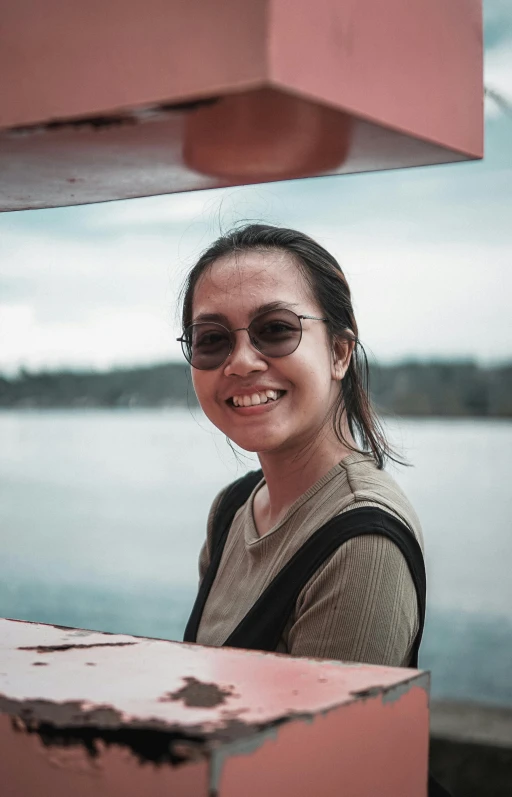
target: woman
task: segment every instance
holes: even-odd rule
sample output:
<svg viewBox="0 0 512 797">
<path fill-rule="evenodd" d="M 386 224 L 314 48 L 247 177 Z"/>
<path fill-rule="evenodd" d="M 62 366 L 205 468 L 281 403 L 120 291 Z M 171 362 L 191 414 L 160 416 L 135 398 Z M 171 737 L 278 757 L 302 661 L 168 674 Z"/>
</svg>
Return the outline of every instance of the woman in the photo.
<svg viewBox="0 0 512 797">
<path fill-rule="evenodd" d="M 222 491 L 210 510 L 207 539 L 200 554 L 201 588 L 184 639 L 214 646 L 226 644 L 275 650 L 293 655 L 398 666 L 415 665 L 424 615 L 424 579 L 421 529 L 417 516 L 402 491 L 382 467 L 392 454 L 372 409 L 365 386 L 366 360 L 361 349 L 348 284 L 336 260 L 316 242 L 298 231 L 263 225 L 249 225 L 220 238 L 206 251 L 190 273 L 184 291 L 182 349 L 192 367 L 193 383 L 200 405 L 212 423 L 240 448 L 257 453 L 262 470 L 240 484 Z"/>
</svg>

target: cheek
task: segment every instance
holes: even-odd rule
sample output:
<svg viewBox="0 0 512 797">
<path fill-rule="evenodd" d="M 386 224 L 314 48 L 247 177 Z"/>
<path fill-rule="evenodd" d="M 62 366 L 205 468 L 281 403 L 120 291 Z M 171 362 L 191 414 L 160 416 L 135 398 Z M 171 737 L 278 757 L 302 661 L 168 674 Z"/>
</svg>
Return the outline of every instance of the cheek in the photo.
<svg viewBox="0 0 512 797">
<path fill-rule="evenodd" d="M 300 376 L 300 380 L 303 386 L 308 392 L 315 393 L 322 392 L 329 389 L 332 381 L 331 362 L 329 351 L 324 347 L 311 347 L 311 350 L 302 352 L 300 358 L 296 366 L 296 373 Z"/>
<path fill-rule="evenodd" d="M 211 406 L 215 395 L 213 381 L 211 373 L 203 371 L 195 371 L 192 376 L 192 380 L 194 389 L 199 402 L 202 408 L 206 411 L 206 407 Z"/>
</svg>

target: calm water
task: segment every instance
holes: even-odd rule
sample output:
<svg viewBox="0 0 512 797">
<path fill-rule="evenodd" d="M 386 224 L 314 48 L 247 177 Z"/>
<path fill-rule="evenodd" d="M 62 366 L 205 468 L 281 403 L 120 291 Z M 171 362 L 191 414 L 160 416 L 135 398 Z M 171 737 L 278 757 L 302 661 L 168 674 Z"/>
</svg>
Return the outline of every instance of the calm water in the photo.
<svg viewBox="0 0 512 797">
<path fill-rule="evenodd" d="M 147 411 L 0 412 L 0 615 L 123 633 L 180 639 L 193 600 L 197 581 L 197 555 L 205 533 L 207 510 L 218 489 L 254 465 L 254 459 L 238 465 L 223 437 L 199 414 L 193 416 L 188 410 Z M 511 523 L 512 423 L 497 421 L 434 421 L 394 422 L 387 427 L 393 440 L 400 444 L 414 467 L 392 470 L 414 504 L 424 526 L 429 576 L 429 612 L 420 665 L 432 669 L 434 695 L 512 705 L 512 544 Z"/>
</svg>

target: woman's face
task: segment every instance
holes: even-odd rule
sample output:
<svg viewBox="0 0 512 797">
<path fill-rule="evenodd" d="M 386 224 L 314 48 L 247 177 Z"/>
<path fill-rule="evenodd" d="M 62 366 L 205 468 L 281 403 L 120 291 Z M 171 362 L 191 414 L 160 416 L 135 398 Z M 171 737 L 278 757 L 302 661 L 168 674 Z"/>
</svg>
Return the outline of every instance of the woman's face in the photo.
<svg viewBox="0 0 512 797">
<path fill-rule="evenodd" d="M 236 345 L 228 359 L 214 371 L 192 369 L 194 387 L 202 409 L 213 424 L 244 450 L 255 452 L 296 452 L 316 438 L 333 403 L 339 394 L 339 381 L 344 373 L 339 361 L 335 361 L 325 323 L 315 320 L 302 320 L 303 333 L 299 346 L 292 354 L 278 358 L 269 358 L 253 347 L 246 331 L 236 331 Z M 278 302 L 294 313 L 323 317 L 323 313 L 295 262 L 289 254 L 280 250 L 246 252 L 221 258 L 200 278 L 194 292 L 192 312 L 194 323 L 206 314 L 230 329 L 245 327 L 268 305 Z M 266 390 L 277 391 L 278 399 L 253 406 L 235 406 L 241 397 L 264 394 Z"/>
</svg>

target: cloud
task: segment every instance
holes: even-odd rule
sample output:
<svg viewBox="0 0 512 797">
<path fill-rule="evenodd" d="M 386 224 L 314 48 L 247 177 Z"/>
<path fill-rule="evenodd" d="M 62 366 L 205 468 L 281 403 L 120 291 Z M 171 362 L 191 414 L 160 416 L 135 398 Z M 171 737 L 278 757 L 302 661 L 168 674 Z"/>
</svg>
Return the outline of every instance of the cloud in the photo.
<svg viewBox="0 0 512 797">
<path fill-rule="evenodd" d="M 393 228 L 382 229 L 374 236 L 366 234 L 362 226 L 342 235 L 334 233 L 331 227 L 314 226 L 306 230 L 335 255 L 343 267 L 352 290 L 356 315 L 363 343 L 381 362 L 411 357 L 430 358 L 467 357 L 487 361 L 510 359 L 512 352 L 512 332 L 509 321 L 509 297 L 512 293 L 512 272 L 509 267 L 512 248 L 510 244 L 487 243 L 477 246 L 469 242 L 455 240 L 450 244 L 425 234 L 416 240 L 398 239 Z"/>
<path fill-rule="evenodd" d="M 56 321 L 40 322 L 30 305 L 21 304 L 7 307 L 0 305 L 0 336 L 2 343 L 0 358 L 0 370 L 6 373 L 14 373 L 22 366 L 31 370 L 57 369 L 65 367 L 103 369 L 118 365 L 130 365 L 149 362 L 165 361 L 179 358 L 180 350 L 170 325 L 153 308 L 111 309 L 107 312 L 98 312 L 90 316 L 85 324 Z"/>
<path fill-rule="evenodd" d="M 209 219 L 212 209 L 215 214 L 216 207 L 219 201 L 214 191 L 199 191 L 193 192 L 145 198 L 136 201 L 130 200 L 109 203 L 105 203 L 102 208 L 102 212 L 91 216 L 89 227 L 99 230 L 103 228 L 115 231 L 120 228 L 133 227 L 157 224 L 171 228 L 176 226 L 181 227 L 188 222 L 199 220 L 203 218 Z"/>
<path fill-rule="evenodd" d="M 509 0 L 484 0 L 484 38 L 485 42 L 484 63 L 484 80 L 486 87 L 512 105 L 512 7 Z M 486 117 L 494 118 L 499 117 L 506 112 L 501 102 L 492 99 L 492 95 L 486 97 L 485 106 Z"/>
<path fill-rule="evenodd" d="M 509 106 L 510 117 L 512 120 L 512 36 L 486 52 L 484 63 L 484 83 L 489 92 L 486 98 L 485 106 L 486 114 L 496 117 L 508 112 L 503 103 Z M 493 98 L 493 93 L 504 99 L 502 103 Z"/>
<path fill-rule="evenodd" d="M 174 300 L 177 287 L 171 277 L 174 273 L 173 259 L 177 245 L 153 236 L 139 235 L 127 232 L 108 242 L 93 239 L 72 241 L 41 234 L 32 235 L 6 234 L 2 236 L 0 246 L 2 301 L 31 302 L 40 319 L 50 320 L 53 315 L 61 319 L 86 320 L 89 314 L 104 307 L 146 304 L 167 308 Z"/>
</svg>

